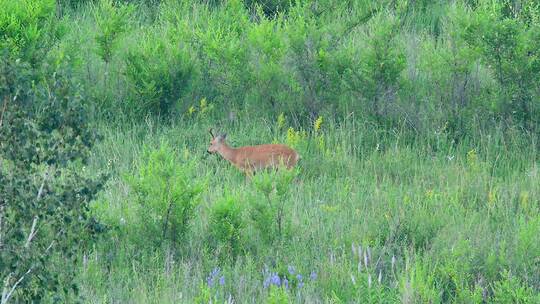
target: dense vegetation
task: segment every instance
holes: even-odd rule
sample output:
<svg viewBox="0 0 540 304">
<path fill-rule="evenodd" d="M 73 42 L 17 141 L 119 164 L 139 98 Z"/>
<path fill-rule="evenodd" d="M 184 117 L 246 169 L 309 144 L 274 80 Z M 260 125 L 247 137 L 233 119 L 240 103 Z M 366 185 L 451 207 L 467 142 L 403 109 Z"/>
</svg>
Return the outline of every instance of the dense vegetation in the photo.
<svg viewBox="0 0 540 304">
<path fill-rule="evenodd" d="M 1 303 L 35 302 L 246 303 L 540 303 L 540 175 L 539 160 L 540 106 L 540 4 L 532 0 L 379 1 L 283 0 L 165 0 L 139 1 L 85 0 L 0 0 L 0 255 Z M 261 173 L 249 180 L 223 160 L 206 154 L 210 126 L 227 132 L 233 146 L 278 142 L 292 146 L 303 156 L 297 169 Z"/>
</svg>

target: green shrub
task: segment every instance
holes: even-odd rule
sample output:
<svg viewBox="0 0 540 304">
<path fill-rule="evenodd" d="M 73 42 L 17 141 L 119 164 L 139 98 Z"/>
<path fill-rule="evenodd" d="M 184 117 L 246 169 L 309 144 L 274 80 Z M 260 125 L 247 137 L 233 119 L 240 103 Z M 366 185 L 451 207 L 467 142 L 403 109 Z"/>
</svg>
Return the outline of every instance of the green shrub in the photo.
<svg viewBox="0 0 540 304">
<path fill-rule="evenodd" d="M 488 85 L 482 80 L 477 64 L 479 54 L 477 50 L 469 45 L 463 36 L 466 28 L 470 22 L 470 8 L 457 3 L 450 7 L 446 17 L 442 23 L 443 31 L 437 40 L 427 37 L 421 42 L 420 49 L 415 51 L 421 53 L 412 55 L 418 57 L 417 67 L 422 73 L 415 79 L 411 79 L 411 87 L 407 90 L 413 96 L 425 97 L 421 104 L 426 110 L 420 113 L 416 112 L 409 113 L 418 129 L 426 129 L 426 125 L 421 126 L 425 121 L 426 116 L 430 117 L 431 123 L 437 124 L 440 131 L 436 132 L 443 136 L 451 135 L 456 138 L 461 138 L 472 131 L 476 119 L 488 121 L 489 114 L 485 111 L 479 111 L 475 101 L 480 92 Z"/>
<path fill-rule="evenodd" d="M 126 5 L 120 6 L 115 6 L 111 0 L 100 0 L 99 5 L 94 13 L 94 17 L 97 27 L 97 34 L 95 38 L 98 46 L 97 53 L 105 63 L 109 64 L 112 58 L 114 50 L 117 46 L 119 38 L 127 29 L 129 15 L 133 10 L 133 6 Z"/>
<path fill-rule="evenodd" d="M 288 51 L 284 60 L 287 65 L 290 65 L 290 69 L 294 76 L 289 82 L 290 90 L 295 94 L 288 98 L 288 110 L 294 113 L 299 113 L 303 116 L 307 115 L 312 119 L 318 117 L 320 112 L 326 108 L 333 105 L 336 92 L 338 92 L 340 83 L 338 79 L 333 78 L 332 72 L 336 69 L 333 64 L 330 45 L 332 41 L 332 36 L 326 34 L 325 30 L 318 26 L 317 21 L 304 12 L 309 10 L 309 4 L 304 6 L 293 7 L 291 19 L 283 26 L 288 44 Z"/>
<path fill-rule="evenodd" d="M 166 242 L 174 248 L 186 238 L 192 220 L 195 215 L 195 208 L 198 204 L 198 198 L 203 189 L 203 184 L 193 179 L 193 163 L 180 164 L 175 157 L 175 153 L 166 142 L 162 142 L 159 149 L 153 150 L 146 147 L 141 166 L 138 173 L 126 177 L 134 192 L 136 200 L 139 206 L 136 222 L 140 223 L 140 228 L 137 232 L 145 237 L 140 239 L 142 244 L 150 242 L 156 244 L 162 244 Z"/>
<path fill-rule="evenodd" d="M 493 73 L 493 77 L 496 84 L 491 91 L 486 92 L 486 97 L 481 101 L 486 103 L 491 111 L 512 123 L 521 124 L 530 130 L 535 130 L 540 121 L 540 107 L 537 101 L 538 93 L 535 87 L 540 80 L 540 22 L 537 18 L 533 23 L 527 23 L 519 18 L 505 15 L 505 6 L 500 2 L 485 1 L 477 8 L 472 15 L 473 20 L 466 30 L 465 38 L 470 45 L 478 49 L 481 54 L 481 59 Z"/>
<path fill-rule="evenodd" d="M 501 280 L 495 282 L 493 289 L 493 303 L 521 303 L 525 304 L 532 303 L 538 303 L 540 300 L 540 294 L 531 288 L 526 285 L 522 284 L 519 279 L 507 272 Z"/>
<path fill-rule="evenodd" d="M 0 2 L 1 11 L 0 9 L 0 49 L 7 49 L 13 58 L 20 58 L 33 64 L 40 62 L 48 50 L 55 42 L 58 34 L 57 25 L 54 14 L 55 12 L 55 0 L 24 0 L 20 1 L 2 0 Z"/>
<path fill-rule="evenodd" d="M 96 135 L 90 124 L 84 101 L 80 99 L 75 84 L 71 83 L 72 76 L 69 71 L 59 70 L 45 79 L 39 80 L 40 71 L 33 68 L 26 62 L 12 59 L 5 51 L 0 56 L 0 217 L 1 221 L 0 280 L 2 284 L 2 303 L 13 302 L 43 302 L 53 293 L 58 301 L 71 302 L 72 297 L 78 295 L 79 287 L 75 279 L 77 256 L 93 239 L 93 234 L 102 228 L 88 213 L 89 205 L 103 185 L 104 178 L 88 172 L 86 168 L 91 149 L 96 140 Z"/>
<path fill-rule="evenodd" d="M 149 32 L 143 35 L 136 48 L 130 50 L 125 58 L 126 68 L 126 74 L 131 93 L 130 98 L 123 107 L 127 113 L 135 117 L 143 117 L 149 114 L 167 116 L 171 114 L 179 104 L 183 96 L 188 92 L 195 70 L 190 54 L 187 49 L 172 42 L 169 38 Z"/>
<path fill-rule="evenodd" d="M 262 106 L 270 112 L 277 113 L 281 110 L 291 110 L 289 102 L 299 92 L 295 92 L 295 83 L 293 75 L 290 70 L 286 69 L 284 62 L 287 49 L 285 38 L 283 32 L 283 24 L 281 20 L 273 21 L 261 16 L 260 23 L 250 26 L 247 30 L 246 38 L 249 45 L 249 57 L 248 73 L 250 80 L 250 88 L 246 98 L 248 106 L 253 109 L 261 109 Z"/>
<path fill-rule="evenodd" d="M 242 201 L 237 195 L 226 195 L 213 204 L 210 211 L 209 220 L 210 243 L 221 257 L 230 260 L 235 260 L 237 256 L 241 255 L 245 249 L 244 231 L 246 224 L 244 219 Z"/>
<path fill-rule="evenodd" d="M 205 97 L 215 101 L 221 106 L 225 106 L 230 110 L 242 106 L 245 100 L 246 93 L 249 89 L 250 82 L 247 63 L 249 54 L 247 45 L 243 39 L 244 32 L 251 26 L 245 9 L 239 0 L 228 1 L 218 12 L 205 16 L 209 22 L 194 30 L 195 50 L 201 66 L 200 71 L 200 88 Z"/>
<path fill-rule="evenodd" d="M 392 118 L 393 107 L 395 103 L 396 95 L 399 88 L 401 73 L 404 69 L 406 65 L 405 56 L 403 50 L 396 37 L 399 21 L 394 16 L 381 13 L 370 20 L 366 47 L 360 51 L 357 63 L 347 68 L 346 72 L 345 81 L 348 88 L 359 98 L 363 101 L 363 107 L 367 114 L 381 122 L 385 119 Z"/>
<path fill-rule="evenodd" d="M 277 240 L 281 242 L 283 237 L 289 232 L 290 219 L 285 212 L 285 202 L 291 185 L 298 172 L 294 170 L 279 169 L 266 172 L 265 171 L 257 173 L 252 180 L 256 190 L 263 194 L 265 200 L 258 200 L 253 203 L 250 211 L 253 222 L 263 241 L 269 244 Z"/>
</svg>

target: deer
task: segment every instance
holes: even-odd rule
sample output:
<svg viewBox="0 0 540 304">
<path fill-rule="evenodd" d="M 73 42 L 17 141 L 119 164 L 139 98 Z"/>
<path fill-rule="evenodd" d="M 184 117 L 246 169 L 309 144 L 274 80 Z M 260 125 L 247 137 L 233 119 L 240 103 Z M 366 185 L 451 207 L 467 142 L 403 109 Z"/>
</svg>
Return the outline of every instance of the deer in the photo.
<svg viewBox="0 0 540 304">
<path fill-rule="evenodd" d="M 226 141 L 227 136 L 226 132 L 215 136 L 212 129 L 208 129 L 211 136 L 210 145 L 207 150 L 208 153 L 213 154 L 217 153 L 237 168 L 245 173 L 248 179 L 257 171 L 268 169 L 276 169 L 281 166 L 291 169 L 295 166 L 300 158 L 299 154 L 294 149 L 282 144 L 266 144 L 251 146 L 246 146 L 235 148 L 228 145 Z"/>
</svg>

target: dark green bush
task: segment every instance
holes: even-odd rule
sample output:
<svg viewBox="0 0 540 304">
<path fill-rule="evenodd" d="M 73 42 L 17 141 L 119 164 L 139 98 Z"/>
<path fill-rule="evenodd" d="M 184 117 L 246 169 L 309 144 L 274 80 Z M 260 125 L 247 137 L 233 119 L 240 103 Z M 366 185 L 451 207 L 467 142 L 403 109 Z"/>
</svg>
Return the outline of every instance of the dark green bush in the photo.
<svg viewBox="0 0 540 304">
<path fill-rule="evenodd" d="M 405 56 L 403 50 L 396 37 L 398 30 L 398 21 L 394 16 L 382 13 L 373 18 L 370 22 L 367 37 L 367 44 L 365 48 L 360 50 L 358 57 L 358 61 L 346 69 L 345 83 L 355 96 L 361 100 L 365 112 L 381 122 L 386 118 L 392 118 L 389 113 L 393 112 L 392 108 L 396 102 L 397 94 L 400 85 L 399 81 L 402 73 L 406 66 Z"/>
<path fill-rule="evenodd" d="M 287 12 L 291 4 L 294 3 L 294 0 L 243 0 L 246 7 L 252 10 L 257 10 L 258 8 L 262 9 L 262 10 L 267 17 L 275 17 L 279 13 Z"/>
<path fill-rule="evenodd" d="M 125 59 L 126 67 L 126 74 L 131 93 L 129 101 L 122 107 L 127 113 L 131 113 L 137 117 L 143 117 L 149 114 L 168 116 L 180 106 L 181 98 L 189 92 L 191 83 L 195 73 L 195 67 L 190 53 L 183 46 L 172 43 L 167 38 L 152 34 L 147 34 L 142 39 L 137 47 L 129 51 Z"/>
<path fill-rule="evenodd" d="M 540 80 L 540 22 L 537 17 L 533 22 L 526 22 L 519 18 L 505 15 L 505 6 L 499 2 L 485 2 L 471 14 L 473 19 L 466 31 L 466 38 L 468 43 L 480 52 L 482 60 L 490 70 L 496 83 L 490 91 L 484 92 L 484 97 L 478 107 L 485 106 L 496 115 L 505 119 L 511 124 L 519 124 L 530 130 L 535 130 L 540 122 L 540 106 L 537 100 L 539 96 L 536 88 Z"/>
<path fill-rule="evenodd" d="M 249 51 L 243 37 L 250 25 L 246 11 L 240 1 L 228 1 L 222 9 L 207 16 L 208 21 L 205 25 L 195 29 L 194 36 L 195 41 L 194 47 L 200 66 L 200 74 L 199 87 L 202 94 L 211 100 L 215 100 L 219 105 L 224 106 L 231 110 L 242 107 L 246 101 L 246 93 L 251 85 L 248 71 Z"/>
<path fill-rule="evenodd" d="M 46 0 L 36 1 L 2 1 L 0 16 L 0 140 L 0 209 L 2 249 L 0 253 L 0 276 L 3 283 L 2 304 L 10 300 L 17 302 L 42 302 L 53 293 L 57 300 L 69 301 L 73 295 L 78 295 L 78 285 L 74 280 L 77 257 L 101 227 L 88 214 L 89 205 L 103 184 L 104 178 L 87 172 L 85 168 L 91 149 L 97 138 L 94 130 L 90 125 L 88 108 L 69 67 L 48 62 L 48 52 L 56 43 L 60 27 L 55 16 L 55 2 Z"/>
<path fill-rule="evenodd" d="M 96 139 L 95 133 L 89 126 L 87 110 L 70 80 L 71 75 L 59 70 L 46 80 L 36 81 L 35 71 L 21 61 L 14 61 L 4 54 L 0 59 L 0 183 L 0 208 L 2 247 L 0 251 L 0 276 L 3 283 L 3 302 L 10 298 L 17 302 L 39 302 L 51 293 L 67 300 L 73 293 L 78 295 L 78 286 L 74 281 L 77 257 L 80 252 L 92 239 L 92 235 L 101 228 L 88 214 L 89 205 L 104 182 L 103 178 L 90 175 L 85 169 L 90 150 Z M 65 281 L 74 283 L 65 286 Z"/>
</svg>

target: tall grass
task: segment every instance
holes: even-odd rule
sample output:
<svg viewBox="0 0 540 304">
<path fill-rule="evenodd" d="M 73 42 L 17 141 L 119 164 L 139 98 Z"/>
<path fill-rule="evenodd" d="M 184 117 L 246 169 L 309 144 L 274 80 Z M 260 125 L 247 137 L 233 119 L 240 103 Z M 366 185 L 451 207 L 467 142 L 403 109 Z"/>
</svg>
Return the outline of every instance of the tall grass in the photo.
<svg viewBox="0 0 540 304">
<path fill-rule="evenodd" d="M 165 1 L 149 6 L 138 3 L 110 5 L 107 1 L 89 2 L 72 12 L 66 23 L 76 22 L 77 26 L 68 32 L 60 44 L 64 60 L 73 60 L 88 95 L 98 106 L 100 116 L 141 118 L 148 114 L 167 116 L 185 113 L 202 98 L 233 115 L 244 110 L 250 115 L 259 110 L 277 115 L 282 112 L 294 115 L 295 126 L 306 125 L 319 114 L 343 119 L 353 111 L 357 117 L 392 127 L 406 126 L 423 135 L 445 126 L 457 137 L 505 124 L 537 132 L 538 108 L 535 101 L 538 97 L 537 22 L 538 8 L 531 3 L 518 7 L 509 15 L 510 4 L 490 1 L 469 2 L 391 1 L 365 1 L 338 3 L 332 1 L 296 2 L 281 13 L 269 15 L 239 0 L 217 2 Z"/>
<path fill-rule="evenodd" d="M 56 1 L 56 12 L 48 16 L 55 33 L 13 21 L 12 15 L 0 13 L 3 44 L 15 62 L 26 55 L 18 50 L 28 42 L 42 79 L 62 68 L 68 69 L 81 97 L 102 140 L 94 146 L 89 164 L 72 164 L 89 176 L 105 172 L 111 176 L 103 192 L 92 204 L 91 215 L 106 227 L 90 248 L 80 252 L 77 275 L 85 302 L 189 303 L 230 302 L 241 303 L 373 303 L 540 303 L 540 192 L 539 159 L 540 7 L 533 1 L 455 1 L 238 1 L 70 1 Z M 223 159 L 206 153 L 210 126 L 227 132 L 231 146 L 284 142 L 297 150 L 302 157 L 297 172 L 261 173 L 251 181 Z M 51 44 L 40 44 L 35 33 L 46 34 Z M 170 220 L 170 214 L 181 214 L 182 220 Z M 19 12 L 31 9 L 13 3 Z M 53 13 L 53 1 L 43 1 Z"/>
<path fill-rule="evenodd" d="M 196 161 L 196 180 L 208 180 L 208 186 L 191 228 L 190 237 L 182 244 L 184 255 L 169 257 L 164 249 L 137 248 L 121 233 L 110 231 L 114 237 L 105 237 L 88 256 L 88 261 L 80 270 L 84 293 L 95 302 L 191 302 L 206 292 L 222 301 L 232 298 L 235 302 L 262 303 L 272 294 L 272 288 L 265 288 L 266 271 L 285 274 L 290 266 L 303 276 L 304 286 L 287 288 L 289 300 L 303 302 L 425 302 L 478 302 L 508 295 L 497 286 L 509 285 L 525 290 L 519 300 L 534 302 L 538 297 L 539 271 L 537 263 L 540 223 L 538 219 L 540 189 L 537 144 L 531 138 L 515 136 L 510 142 L 498 132 L 455 143 L 439 134 L 434 139 L 420 138 L 409 139 L 406 131 L 386 131 L 352 120 L 339 123 L 325 121 L 318 133 L 326 141 L 323 149 L 315 135 L 301 136 L 296 145 L 302 156 L 299 174 L 291 186 L 291 192 L 285 202 L 285 212 L 292 228 L 282 242 L 269 245 L 255 239 L 250 250 L 234 262 L 223 262 L 207 246 L 209 212 L 213 205 L 229 192 L 245 193 L 238 198 L 238 204 L 253 205 L 259 199 L 252 183 L 246 181 L 243 175 L 223 160 L 205 154 L 209 138 L 206 131 L 213 121 L 204 119 L 186 121 L 180 118 L 167 127 L 150 122 L 117 128 L 104 125 L 105 139 L 97 149 L 92 166 L 110 168 L 115 173 L 101 199 L 95 203 L 96 215 L 111 226 L 129 225 L 130 215 L 136 207 L 130 189 L 121 177 L 141 166 L 141 146 L 158 147 L 164 139 L 175 148 L 174 156 L 180 162 L 187 158 Z M 233 145 L 257 144 L 271 141 L 288 142 L 286 131 L 278 129 L 277 122 L 262 123 L 256 120 L 243 120 L 241 124 L 225 125 Z M 214 267 L 219 267 L 226 283 L 209 285 L 207 279 Z M 308 278 L 312 272 L 317 274 L 315 279 Z"/>
</svg>

